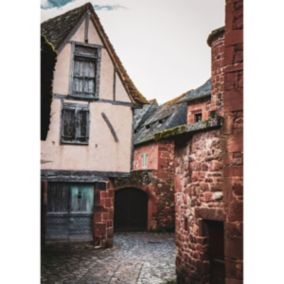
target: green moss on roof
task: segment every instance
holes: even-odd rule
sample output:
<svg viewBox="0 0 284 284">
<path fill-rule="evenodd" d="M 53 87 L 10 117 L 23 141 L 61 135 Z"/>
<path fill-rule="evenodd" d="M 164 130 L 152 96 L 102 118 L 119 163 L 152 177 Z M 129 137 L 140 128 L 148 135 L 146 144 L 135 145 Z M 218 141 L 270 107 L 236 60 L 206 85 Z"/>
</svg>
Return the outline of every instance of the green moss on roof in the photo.
<svg viewBox="0 0 284 284">
<path fill-rule="evenodd" d="M 173 128 L 167 129 L 163 131 L 156 133 L 154 136 L 155 141 L 157 141 L 170 137 L 182 134 L 187 132 L 187 125 L 185 124 Z"/>
</svg>

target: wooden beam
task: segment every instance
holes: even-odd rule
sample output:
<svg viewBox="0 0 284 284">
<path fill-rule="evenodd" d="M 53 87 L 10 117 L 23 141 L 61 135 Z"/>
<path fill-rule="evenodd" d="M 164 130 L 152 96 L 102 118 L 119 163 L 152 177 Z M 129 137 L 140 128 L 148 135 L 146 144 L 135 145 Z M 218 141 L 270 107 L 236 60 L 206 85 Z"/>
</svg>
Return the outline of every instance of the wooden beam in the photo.
<svg viewBox="0 0 284 284">
<path fill-rule="evenodd" d="M 115 131 L 111 123 L 108 118 L 104 112 L 101 113 L 101 114 L 106 123 L 109 128 L 114 139 L 116 143 L 120 141 L 119 140 Z"/>
<path fill-rule="evenodd" d="M 87 43 L 88 43 L 88 37 L 89 29 L 89 25 L 90 13 L 88 10 L 87 15 L 85 19 L 85 23 L 84 38 L 84 42 Z"/>
</svg>

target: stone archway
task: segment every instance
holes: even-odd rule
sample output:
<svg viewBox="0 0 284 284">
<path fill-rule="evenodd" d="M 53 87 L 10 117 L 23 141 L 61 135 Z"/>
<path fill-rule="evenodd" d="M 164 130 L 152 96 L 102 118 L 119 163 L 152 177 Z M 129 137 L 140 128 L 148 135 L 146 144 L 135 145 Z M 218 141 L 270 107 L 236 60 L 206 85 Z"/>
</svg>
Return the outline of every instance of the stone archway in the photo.
<svg viewBox="0 0 284 284">
<path fill-rule="evenodd" d="M 147 189 L 136 186 L 127 186 L 123 187 L 115 188 L 114 212 L 114 227 L 115 231 L 143 231 L 148 230 L 155 229 L 156 223 L 154 220 L 156 204 L 155 200 L 153 196 Z"/>
</svg>

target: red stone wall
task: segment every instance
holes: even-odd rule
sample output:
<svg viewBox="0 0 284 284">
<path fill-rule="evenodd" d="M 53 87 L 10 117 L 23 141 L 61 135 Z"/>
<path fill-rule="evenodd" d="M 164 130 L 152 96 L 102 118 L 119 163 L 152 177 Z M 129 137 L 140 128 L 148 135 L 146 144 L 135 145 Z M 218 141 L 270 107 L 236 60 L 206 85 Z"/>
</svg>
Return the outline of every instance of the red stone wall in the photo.
<svg viewBox="0 0 284 284">
<path fill-rule="evenodd" d="M 211 103 L 211 111 L 216 111 L 218 115 L 223 116 L 223 109 L 224 87 L 224 34 L 224 30 L 222 27 L 216 34 L 213 38 L 211 44 L 210 43 L 211 49 L 211 80 L 212 84 Z"/>
<path fill-rule="evenodd" d="M 150 169 L 157 170 L 158 168 L 158 144 L 156 143 L 152 143 L 150 144 L 144 145 L 136 147 L 135 146 L 134 153 L 134 157 L 133 166 L 134 170 L 141 170 L 143 169 L 142 164 L 142 154 L 147 153 L 148 155 L 148 164 L 146 169 Z"/>
<path fill-rule="evenodd" d="M 187 112 L 187 122 L 188 124 L 192 124 L 195 123 L 195 114 L 201 112 L 202 114 L 202 120 L 208 120 L 210 113 L 210 100 L 204 100 L 202 101 L 192 102 L 188 105 Z"/>
<path fill-rule="evenodd" d="M 157 143 L 156 142 L 143 146 L 135 147 L 134 164 L 140 165 L 140 161 L 141 153 L 145 152 L 149 153 L 149 157 L 155 157 L 150 164 L 156 165 L 156 168 L 151 167 L 150 169 L 144 170 L 135 168 L 130 177 L 128 178 L 115 179 L 115 189 L 128 188 L 137 188 L 146 192 L 149 198 L 148 211 L 148 230 L 173 230 L 175 226 L 175 215 L 174 192 L 174 176 L 175 172 L 174 161 L 174 141 L 162 141 Z"/>
<path fill-rule="evenodd" d="M 95 190 L 95 201 L 94 216 L 93 220 L 94 224 L 94 230 L 93 234 L 94 242 L 96 246 L 107 247 L 111 247 L 113 242 L 113 230 L 114 224 L 113 220 L 114 214 L 114 191 L 113 186 L 111 182 L 109 182 L 106 190 Z"/>
<path fill-rule="evenodd" d="M 177 254 L 176 263 L 177 267 L 178 283 L 207 283 L 209 275 L 209 262 L 207 258 L 207 239 L 203 232 L 202 219 L 223 220 L 223 166 L 222 162 L 223 156 L 223 147 L 221 137 L 221 130 L 213 130 L 202 133 L 194 134 L 191 139 L 176 144 L 175 160 L 176 164 L 175 187 L 176 217 L 176 238 Z"/>
<path fill-rule="evenodd" d="M 225 149 L 225 169 L 224 173 L 225 181 L 225 208 L 226 212 L 225 235 L 226 280 L 226 283 L 241 284 L 243 277 L 243 0 L 226 0 L 226 18 L 224 72 L 225 76 L 224 89 L 224 109 L 225 127 L 224 131 L 226 148 Z"/>
</svg>

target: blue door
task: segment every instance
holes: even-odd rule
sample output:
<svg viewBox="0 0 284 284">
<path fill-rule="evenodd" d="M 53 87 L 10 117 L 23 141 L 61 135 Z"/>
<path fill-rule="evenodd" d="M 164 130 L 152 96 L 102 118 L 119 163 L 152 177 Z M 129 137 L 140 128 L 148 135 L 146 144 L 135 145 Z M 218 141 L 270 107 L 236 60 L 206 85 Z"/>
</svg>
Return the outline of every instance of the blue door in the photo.
<svg viewBox="0 0 284 284">
<path fill-rule="evenodd" d="M 93 224 L 92 220 L 93 216 L 94 198 L 94 189 L 93 185 L 86 184 L 50 183 L 48 189 L 48 199 L 46 227 L 46 240 L 80 241 L 87 241 L 92 240 Z"/>
</svg>

